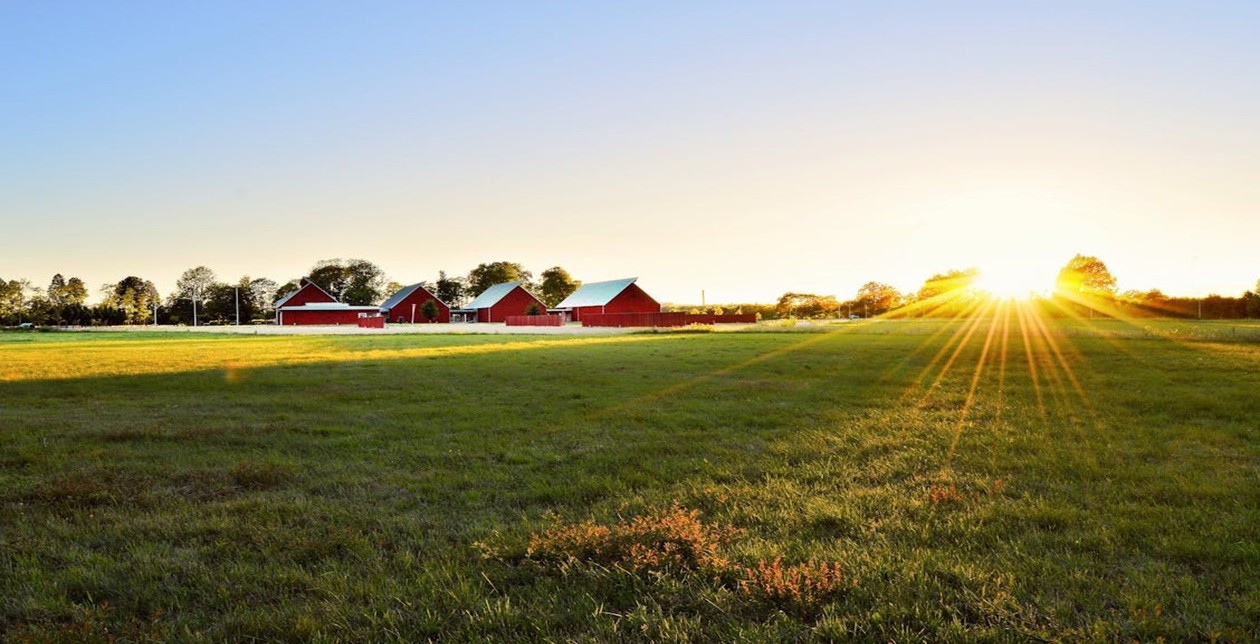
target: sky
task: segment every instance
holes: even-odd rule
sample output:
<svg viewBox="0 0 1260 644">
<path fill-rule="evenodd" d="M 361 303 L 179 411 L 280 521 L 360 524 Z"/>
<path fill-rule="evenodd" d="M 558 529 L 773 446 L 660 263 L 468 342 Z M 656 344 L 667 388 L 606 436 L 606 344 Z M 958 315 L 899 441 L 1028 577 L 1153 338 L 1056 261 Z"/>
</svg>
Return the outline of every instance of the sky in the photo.
<svg viewBox="0 0 1260 644">
<path fill-rule="evenodd" d="M 850 296 L 872 279 L 912 292 L 931 274 L 973 266 L 1033 288 L 1049 288 L 1059 268 L 1078 253 L 1102 258 L 1125 290 L 1158 288 L 1176 295 L 1240 294 L 1260 280 L 1260 10 L 1258 2 L 459 2 L 0 2 L 0 277 L 46 284 L 55 272 L 98 285 L 138 274 L 168 293 L 183 270 L 205 264 L 227 282 L 246 275 L 288 282 L 324 258 L 365 258 L 402 284 L 462 273 L 485 261 L 518 261 L 537 274 L 557 264 L 585 282 L 630 277 L 663 302 L 763 302 L 790 291 Z"/>
</svg>

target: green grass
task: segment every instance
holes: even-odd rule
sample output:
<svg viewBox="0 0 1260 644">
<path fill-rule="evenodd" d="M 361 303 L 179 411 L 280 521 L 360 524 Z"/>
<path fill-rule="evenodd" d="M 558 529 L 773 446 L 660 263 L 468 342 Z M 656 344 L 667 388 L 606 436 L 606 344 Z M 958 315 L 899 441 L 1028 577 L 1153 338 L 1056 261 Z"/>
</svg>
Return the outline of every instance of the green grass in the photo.
<svg viewBox="0 0 1260 644">
<path fill-rule="evenodd" d="M 123 334 L 5 334 L 0 337 L 0 640 L 339 639 L 735 640 L 740 639 L 1258 639 L 1260 630 L 1260 343 L 1236 341 L 1217 324 L 1160 321 L 1155 334 L 1116 322 L 1060 322 L 1024 341 L 1015 320 L 1003 331 L 984 320 L 966 337 L 967 324 L 913 320 L 844 325 L 834 333 L 683 333 L 605 337 L 435 336 L 254 337 Z M 729 577 L 694 568 L 634 572 L 596 560 L 552 561 L 525 555 L 530 539 L 563 521 L 612 524 L 676 503 L 699 511 L 706 524 L 739 528 L 721 554 L 744 567 L 771 560 L 840 562 L 848 587 L 808 604 L 781 604 L 744 594 Z"/>
</svg>

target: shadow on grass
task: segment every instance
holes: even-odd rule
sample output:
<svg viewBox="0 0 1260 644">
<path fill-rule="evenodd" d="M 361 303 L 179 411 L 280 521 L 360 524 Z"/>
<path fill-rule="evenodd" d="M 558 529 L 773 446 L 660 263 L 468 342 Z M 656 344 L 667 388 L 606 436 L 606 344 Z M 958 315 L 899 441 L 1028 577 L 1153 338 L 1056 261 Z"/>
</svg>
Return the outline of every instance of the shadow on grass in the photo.
<svg viewBox="0 0 1260 644">
<path fill-rule="evenodd" d="M 556 344 L 545 351 L 479 352 L 199 372 L 0 384 L 3 471 L 0 475 L 0 627 L 37 637 L 85 627 L 97 635 L 196 633 L 212 639 L 358 637 L 391 632 L 405 639 L 570 637 L 664 639 L 823 637 L 1079 636 L 1242 635 L 1253 607 L 1211 608 L 1212 592 L 1240 603 L 1256 580 L 1223 567 L 1254 564 L 1254 491 L 1245 472 L 1256 463 L 1256 438 L 1231 425 L 1255 406 L 1235 363 L 1206 371 L 1215 401 L 1168 400 L 1182 388 L 1175 375 L 1133 373 L 1131 360 L 1097 341 L 1075 340 L 1078 378 L 1104 416 L 1072 431 L 1061 422 L 1075 414 L 1070 396 L 1036 398 L 1032 365 L 1057 365 L 1048 346 L 1030 346 L 1031 359 L 1012 355 L 999 387 L 977 334 L 960 349 L 952 373 L 919 358 L 923 336 L 704 334 L 654 337 L 651 342 Z M 676 502 L 747 531 L 730 553 L 744 561 L 841 560 L 858 584 L 853 591 L 805 616 L 787 617 L 735 603 L 727 589 L 696 577 L 636 575 L 598 566 L 557 569 L 483 558 L 476 542 L 527 543 L 555 511 L 575 521 L 635 515 Z M 1194 366 L 1198 356 L 1173 343 L 1149 345 L 1166 364 Z M 1206 546 L 1176 535 L 1190 528 L 1235 548 Z M 908 404 L 920 383 L 934 384 L 930 404 Z M 1225 520 L 1203 508 L 1205 500 L 1240 509 Z M 1200 433 L 1186 435 L 1185 422 L 1204 418 Z"/>
</svg>

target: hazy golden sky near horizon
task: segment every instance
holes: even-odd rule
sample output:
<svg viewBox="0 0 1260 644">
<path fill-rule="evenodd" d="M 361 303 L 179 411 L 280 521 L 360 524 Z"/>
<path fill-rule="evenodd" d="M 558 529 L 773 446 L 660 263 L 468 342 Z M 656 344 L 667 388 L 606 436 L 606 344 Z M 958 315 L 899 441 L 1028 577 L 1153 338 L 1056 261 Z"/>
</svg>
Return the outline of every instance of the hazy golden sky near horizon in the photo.
<svg viewBox="0 0 1260 644">
<path fill-rule="evenodd" d="M 183 269 L 206 264 L 228 281 L 246 274 L 288 281 L 326 257 L 363 257 L 404 283 L 466 272 L 482 261 L 519 261 L 537 273 L 557 263 L 587 282 L 629 276 L 664 301 L 769 301 L 788 289 L 849 296 L 871 279 L 913 291 L 929 274 L 973 265 L 1048 288 L 1058 269 L 1077 252 L 1101 257 L 1126 289 L 1160 288 L 1173 294 L 1239 294 L 1260 280 L 1260 4 L 1254 3 L 794 3 L 635 3 L 465 3 L 455 7 L 412 3 L 19 4 L 0 7 L 10 35 L 0 45 L 0 222 L 0 277 L 45 284 L 54 272 L 81 277 L 93 287 L 132 274 L 153 280 L 165 294 Z"/>
</svg>

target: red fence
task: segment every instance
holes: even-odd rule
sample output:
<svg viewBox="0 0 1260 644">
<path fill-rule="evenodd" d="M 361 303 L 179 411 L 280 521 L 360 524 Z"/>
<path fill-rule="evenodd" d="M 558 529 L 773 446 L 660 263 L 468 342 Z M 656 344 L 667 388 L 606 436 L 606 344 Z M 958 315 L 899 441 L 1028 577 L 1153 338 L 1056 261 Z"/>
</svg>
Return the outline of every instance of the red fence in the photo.
<svg viewBox="0 0 1260 644">
<path fill-rule="evenodd" d="M 380 316 L 375 316 L 373 317 L 364 317 L 358 318 L 357 323 L 360 328 L 377 328 L 381 329 L 385 328 L 385 318 Z"/>
<path fill-rule="evenodd" d="M 564 317 L 560 315 L 528 315 L 524 316 L 506 316 L 506 326 L 537 326 L 556 327 L 563 326 L 564 322 Z"/>
<path fill-rule="evenodd" d="M 693 324 L 756 323 L 756 314 L 730 314 L 724 315 L 702 314 L 692 314 L 673 312 L 663 313 L 625 313 L 589 314 L 582 316 L 583 326 L 594 327 L 679 327 Z"/>
</svg>

